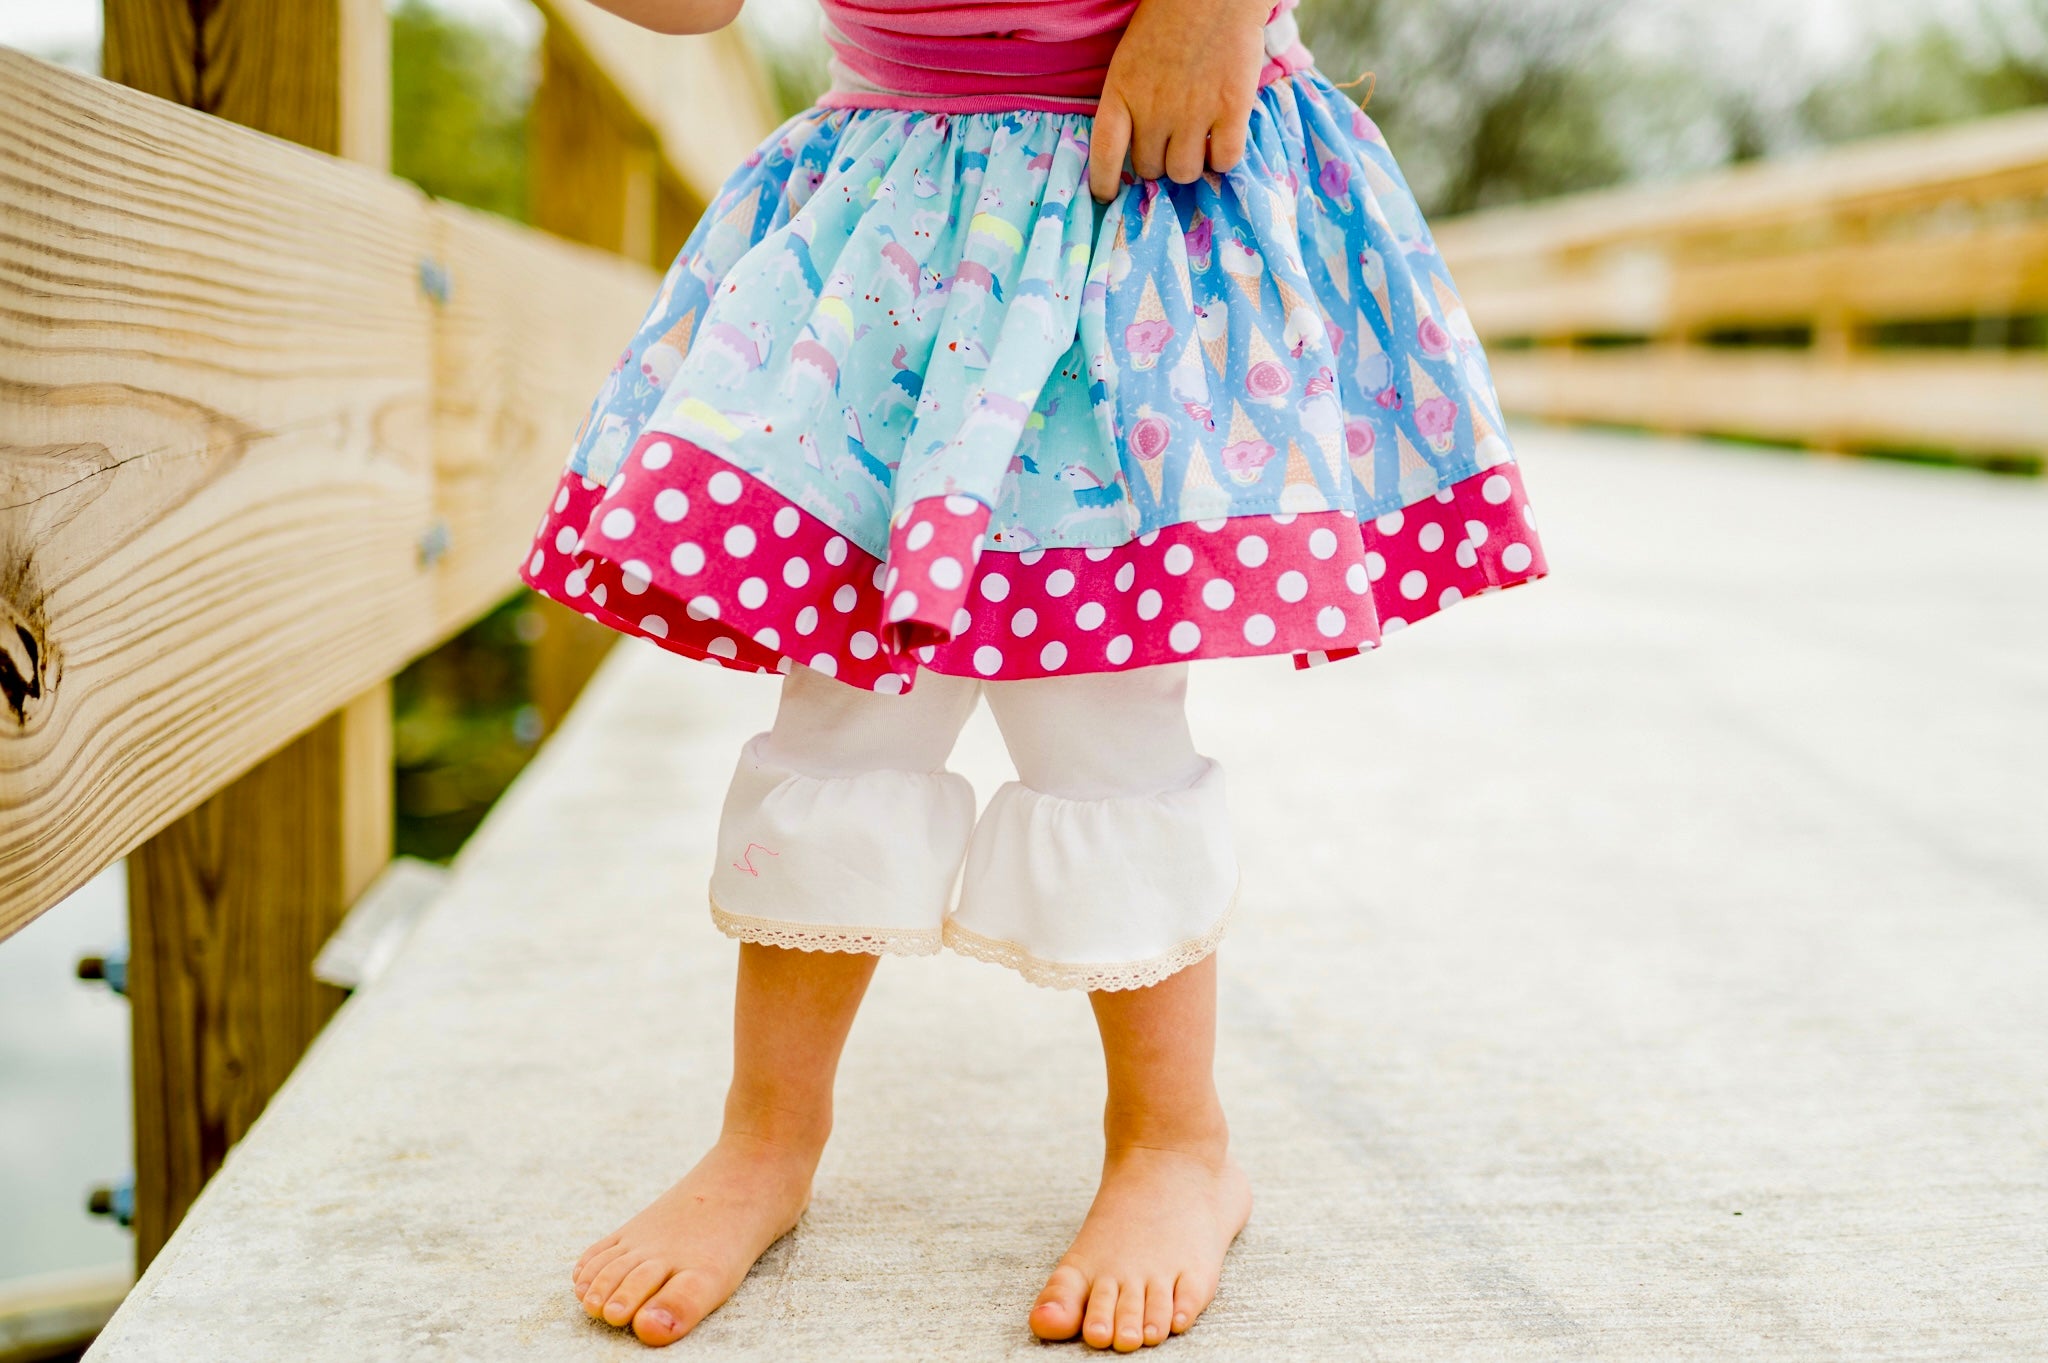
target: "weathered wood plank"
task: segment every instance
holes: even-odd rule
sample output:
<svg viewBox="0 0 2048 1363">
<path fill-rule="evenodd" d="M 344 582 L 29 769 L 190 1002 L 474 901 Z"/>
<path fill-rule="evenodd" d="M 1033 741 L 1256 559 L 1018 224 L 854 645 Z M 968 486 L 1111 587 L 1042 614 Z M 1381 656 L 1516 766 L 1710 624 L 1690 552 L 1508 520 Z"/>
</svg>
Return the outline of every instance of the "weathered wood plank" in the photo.
<svg viewBox="0 0 2048 1363">
<path fill-rule="evenodd" d="M 1939 449 L 1993 455 L 2048 451 L 2048 357 L 2027 354 L 1922 352 L 1913 354 L 1720 351 L 1688 347 L 1601 351 L 1541 350 L 1508 352 L 1494 356 L 1494 373 L 1503 403 L 1510 410 L 1552 420 L 1598 422 L 1826 445 Z"/>
<path fill-rule="evenodd" d="M 232 1146 L 247 1131 L 345 995 L 311 977 L 312 961 L 354 900 L 390 859 L 392 838 L 390 691 L 386 682 L 365 693 L 152 837 L 130 857 L 130 993 L 134 1032 L 137 1269 L 145 1268 Z"/>
<path fill-rule="evenodd" d="M 0 49 L 0 419 L 0 598 L 10 623 L 0 684 L 0 935 L 8 933 L 326 714 L 377 683 L 512 587 L 518 556 L 586 401 L 653 291 L 651 272 L 433 204 L 400 182 Z M 445 557 L 421 553 L 446 522 L 457 530 Z"/>
<path fill-rule="evenodd" d="M 185 0 L 104 0 L 105 26 L 102 65 L 108 80 L 346 159 L 381 168 L 389 166 L 390 90 L 388 25 L 381 0 L 292 0 L 288 3 L 192 5 Z"/>
</svg>

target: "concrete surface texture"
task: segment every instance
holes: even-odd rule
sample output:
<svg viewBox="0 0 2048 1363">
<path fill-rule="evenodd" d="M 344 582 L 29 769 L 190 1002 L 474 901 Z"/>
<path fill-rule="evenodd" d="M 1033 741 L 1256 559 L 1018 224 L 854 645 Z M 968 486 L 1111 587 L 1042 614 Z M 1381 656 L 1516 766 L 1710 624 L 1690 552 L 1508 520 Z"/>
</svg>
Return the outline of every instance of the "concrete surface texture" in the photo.
<svg viewBox="0 0 2048 1363">
<path fill-rule="evenodd" d="M 1299 676 L 1275 659 L 1197 669 L 1195 730 L 1232 773 L 1247 875 L 1241 919 L 1223 950 L 1221 1078 L 1259 1204 L 1212 1311 L 1166 1356 L 1382 1360 L 2037 1359 L 2048 1354 L 2048 686 L 2048 489 L 1974 474 L 1539 431 L 1523 450 L 1556 577 L 1460 607 L 1371 657 Z M 347 1007 L 90 1355 L 94 1359 L 624 1359 L 640 1346 L 582 1317 L 567 1288 L 571 1260 L 685 1169 L 713 1132 L 726 1073 L 733 946 L 713 933 L 702 904 L 712 825 L 737 744 L 771 714 L 773 686 L 628 647 L 459 863 L 457 877 L 386 977 Z M 948 955 L 885 965 L 847 1055 L 837 1133 L 807 1219 L 674 1357 L 851 1360 L 1041 1357 L 1023 1317 L 1092 1193 L 1101 1074 L 1084 1002 Z M 984 712 L 957 760 L 986 795 L 1006 769 Z"/>
</svg>

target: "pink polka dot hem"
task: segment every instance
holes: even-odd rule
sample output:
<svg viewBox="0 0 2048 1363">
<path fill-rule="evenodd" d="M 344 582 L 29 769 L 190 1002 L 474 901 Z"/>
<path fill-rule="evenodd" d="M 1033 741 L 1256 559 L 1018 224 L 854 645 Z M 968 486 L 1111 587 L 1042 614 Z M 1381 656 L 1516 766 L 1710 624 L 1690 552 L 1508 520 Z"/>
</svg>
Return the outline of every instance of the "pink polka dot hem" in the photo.
<svg viewBox="0 0 2048 1363">
<path fill-rule="evenodd" d="M 1511 463 L 1483 471 L 1419 503 L 1363 524 L 1340 512 L 1245 516 L 1167 527 L 1114 548 L 983 551 L 989 508 L 971 497 L 933 497 L 913 503 L 894 519 L 886 559 L 881 561 L 752 476 L 677 436 L 652 433 L 641 440 L 607 488 L 565 473 L 521 573 L 534 589 L 605 624 L 673 651 L 739 670 L 776 673 L 800 663 L 854 685 L 890 693 L 908 690 L 920 665 L 945 674 L 1011 680 L 1223 657 L 1289 654 L 1300 668 L 1353 656 L 1402 628 L 1465 598 L 1531 581 L 1548 571 L 1516 469 Z"/>
</svg>

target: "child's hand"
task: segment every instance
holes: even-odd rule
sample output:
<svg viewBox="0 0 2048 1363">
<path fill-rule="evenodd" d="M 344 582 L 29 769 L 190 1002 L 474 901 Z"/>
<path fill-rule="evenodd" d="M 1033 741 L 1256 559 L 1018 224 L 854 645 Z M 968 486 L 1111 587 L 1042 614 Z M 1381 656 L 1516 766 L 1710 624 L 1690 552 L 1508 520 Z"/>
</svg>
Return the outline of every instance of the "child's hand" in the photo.
<svg viewBox="0 0 2048 1363">
<path fill-rule="evenodd" d="M 1273 0 L 1140 0 L 1112 58 L 1094 124 L 1089 177 L 1093 197 L 1106 203 L 1118 191 L 1126 153 L 1138 178 L 1192 183 L 1209 167 L 1224 173 L 1242 160 L 1260 72 L 1265 62 L 1264 31 Z"/>
</svg>

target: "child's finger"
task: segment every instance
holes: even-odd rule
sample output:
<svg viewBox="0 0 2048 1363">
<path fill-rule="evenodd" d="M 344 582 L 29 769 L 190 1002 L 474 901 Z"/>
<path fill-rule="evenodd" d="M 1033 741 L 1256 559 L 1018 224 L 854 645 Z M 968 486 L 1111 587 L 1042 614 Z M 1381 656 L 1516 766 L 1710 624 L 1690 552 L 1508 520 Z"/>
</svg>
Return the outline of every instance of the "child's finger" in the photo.
<svg viewBox="0 0 2048 1363">
<path fill-rule="evenodd" d="M 1227 118 L 1210 128 L 1208 139 L 1208 165 L 1220 174 L 1226 173 L 1242 162 L 1245 154 L 1248 137 L 1248 120 Z"/>
<path fill-rule="evenodd" d="M 1200 128 L 1178 130 L 1168 143 L 1164 159 L 1165 176 L 1177 183 L 1189 185 L 1200 178 L 1207 162 L 1207 130 Z"/>
<path fill-rule="evenodd" d="M 1155 120 L 1148 123 L 1135 123 L 1131 134 L 1130 147 L 1130 159 L 1133 172 L 1139 180 L 1156 180 L 1164 178 L 1168 131 Z"/>
<path fill-rule="evenodd" d="M 1119 99 L 1105 90 L 1094 119 L 1089 160 L 1089 184 L 1094 199 L 1106 203 L 1113 199 L 1121 186 L 1123 166 L 1130 147 L 1131 123 L 1128 111 Z"/>
</svg>

